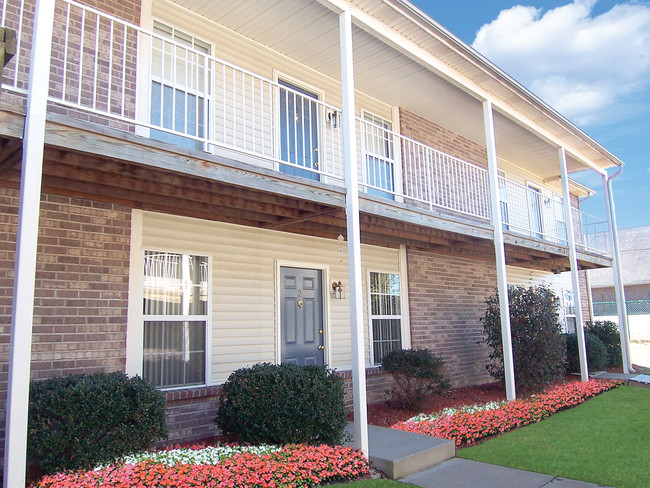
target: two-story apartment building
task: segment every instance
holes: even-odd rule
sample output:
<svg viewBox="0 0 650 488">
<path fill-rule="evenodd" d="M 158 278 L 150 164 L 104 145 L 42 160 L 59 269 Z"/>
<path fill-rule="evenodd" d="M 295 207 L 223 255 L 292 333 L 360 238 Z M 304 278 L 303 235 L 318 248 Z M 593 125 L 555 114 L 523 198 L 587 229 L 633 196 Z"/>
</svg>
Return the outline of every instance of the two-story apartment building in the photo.
<svg viewBox="0 0 650 488">
<path fill-rule="evenodd" d="M 235 369 L 259 362 L 329 365 L 348 379 L 360 350 L 370 400 L 381 399 L 387 384 L 376 365 L 394 348 L 429 348 L 444 357 L 455 385 L 486 382 L 487 349 L 479 343 L 485 298 L 508 284 L 548 283 L 566 298 L 566 321 L 572 322 L 580 294 L 588 291 L 565 271 L 574 271 L 611 266 L 611 255 L 595 246 L 589 235 L 607 230 L 607 223 L 581 213 L 577 202 L 591 191 L 569 180 L 565 174 L 587 169 L 603 174 L 622 162 L 496 67 L 405 0 L 306 0 L 208 2 L 204 0 L 55 0 L 53 30 L 45 58 L 49 63 L 43 153 L 30 376 L 40 378 L 72 373 L 119 370 L 140 375 L 167 392 L 170 434 L 173 439 L 211 436 L 219 386 Z M 20 191 L 25 126 L 35 8 L 33 0 L 0 0 L 2 26 L 17 31 L 17 55 L 4 69 L 0 97 L 0 283 L 2 416 L 5 411 L 19 204 L 29 194 Z"/>
</svg>

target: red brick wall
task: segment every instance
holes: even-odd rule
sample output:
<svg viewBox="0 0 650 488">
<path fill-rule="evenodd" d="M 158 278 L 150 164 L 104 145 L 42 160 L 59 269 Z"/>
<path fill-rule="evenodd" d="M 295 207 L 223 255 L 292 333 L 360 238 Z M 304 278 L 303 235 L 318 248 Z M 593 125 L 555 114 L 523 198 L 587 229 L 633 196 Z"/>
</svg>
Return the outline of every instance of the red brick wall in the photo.
<svg viewBox="0 0 650 488">
<path fill-rule="evenodd" d="M 130 241 L 130 207 L 84 199 L 43 194 L 41 206 L 35 293 L 31 378 L 43 378 L 68 374 L 125 370 L 127 305 Z M 0 187 L 0 426 L 0 451 L 4 443 L 4 429 L 16 237 L 18 190 Z"/>
<path fill-rule="evenodd" d="M 488 359 L 488 348 L 483 344 L 477 344 L 482 338 L 482 326 L 479 319 L 485 312 L 485 298 L 494 294 L 497 285 L 495 264 L 466 258 L 440 255 L 427 250 L 407 248 L 407 256 L 410 306 L 411 340 L 413 348 L 427 348 L 444 358 L 454 386 L 462 386 L 493 381 L 485 369 Z"/>
<path fill-rule="evenodd" d="M 400 130 L 402 134 L 424 144 L 462 160 L 482 167 L 487 169 L 487 155 L 486 148 L 477 144 L 474 142 L 436 124 L 416 114 L 400 108 Z"/>
</svg>

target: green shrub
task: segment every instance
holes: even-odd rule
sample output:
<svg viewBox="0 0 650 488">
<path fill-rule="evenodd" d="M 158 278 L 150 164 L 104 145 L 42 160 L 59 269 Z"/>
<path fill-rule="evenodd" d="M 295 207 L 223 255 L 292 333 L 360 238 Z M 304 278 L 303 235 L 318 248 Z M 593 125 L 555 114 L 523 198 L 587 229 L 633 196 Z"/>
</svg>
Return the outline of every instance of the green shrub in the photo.
<svg viewBox="0 0 650 488">
<path fill-rule="evenodd" d="M 622 355 L 619 329 L 616 323 L 609 321 L 600 321 L 592 322 L 590 321 L 585 324 L 585 332 L 588 332 L 598 337 L 604 343 L 607 353 L 607 367 L 613 367 L 618 366 L 622 364 Z"/>
<path fill-rule="evenodd" d="M 586 332 L 585 337 L 587 356 L 588 368 L 590 372 L 604 370 L 607 365 L 607 353 L 606 348 L 602 341 L 594 334 Z M 576 373 L 580 372 L 580 368 L 577 335 L 575 334 L 566 334 L 567 360 L 567 372 Z"/>
<path fill-rule="evenodd" d="M 27 454 L 30 461 L 37 463 L 42 470 L 49 472 L 77 469 L 90 469 L 101 463 L 111 462 L 117 457 L 149 447 L 158 440 L 166 438 L 167 432 L 165 422 L 165 399 L 162 393 L 139 377 L 128 377 L 122 372 L 60 377 L 30 382 L 30 389 Z"/>
<path fill-rule="evenodd" d="M 426 349 L 419 349 L 415 350 L 396 350 L 389 353 L 382 359 L 382 368 L 391 374 L 394 380 L 394 386 L 388 391 L 391 403 L 401 408 L 418 410 L 424 400 L 432 394 L 440 393 L 450 388 L 450 381 L 445 377 L 444 362 L 442 358 L 436 356 Z"/>
<path fill-rule="evenodd" d="M 527 287 L 515 286 L 508 289 L 515 382 L 519 387 L 534 388 L 560 380 L 564 377 L 566 365 L 566 346 L 561 331 L 559 320 L 559 299 L 549 288 L 542 286 Z M 495 379 L 504 380 L 502 336 L 498 293 L 486 299 L 487 309 L 482 320 L 485 337 L 484 341 L 491 349 L 490 358 L 492 362 L 485 367 Z"/>
<path fill-rule="evenodd" d="M 335 372 L 323 367 L 313 366 L 275 365 L 264 363 L 235 371 L 224 384 L 216 424 L 224 433 L 238 435 L 244 442 L 281 444 L 298 443 L 335 445 L 342 442 L 346 421 L 342 381 Z"/>
</svg>

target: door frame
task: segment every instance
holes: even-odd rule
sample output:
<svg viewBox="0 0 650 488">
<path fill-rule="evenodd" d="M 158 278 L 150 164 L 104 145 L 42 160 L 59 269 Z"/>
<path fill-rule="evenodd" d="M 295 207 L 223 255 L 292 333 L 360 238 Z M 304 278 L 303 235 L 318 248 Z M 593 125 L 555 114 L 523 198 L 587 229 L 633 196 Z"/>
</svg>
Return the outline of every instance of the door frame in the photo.
<svg viewBox="0 0 650 488">
<path fill-rule="evenodd" d="M 281 364 L 282 353 L 281 320 L 281 267 L 304 269 L 312 269 L 321 271 L 322 284 L 321 282 L 323 325 L 324 363 L 327 368 L 331 363 L 331 351 L 330 347 L 331 341 L 329 330 L 330 317 L 329 296 L 329 287 L 330 279 L 329 266 L 321 263 L 316 263 L 282 260 L 274 259 L 274 272 L 275 290 L 274 294 L 275 310 L 275 333 L 276 351 L 275 358 L 276 364 Z"/>
</svg>

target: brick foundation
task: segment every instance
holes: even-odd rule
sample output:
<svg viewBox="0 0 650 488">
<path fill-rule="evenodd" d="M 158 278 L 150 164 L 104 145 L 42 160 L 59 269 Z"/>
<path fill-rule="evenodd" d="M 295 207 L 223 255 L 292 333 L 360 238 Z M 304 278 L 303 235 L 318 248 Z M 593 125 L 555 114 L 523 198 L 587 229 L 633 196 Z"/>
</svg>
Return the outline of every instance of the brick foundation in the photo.
<svg viewBox="0 0 650 488">
<path fill-rule="evenodd" d="M 495 264 L 467 258 L 439 255 L 427 250 L 407 248 L 408 282 L 410 305 L 411 339 L 413 348 L 427 348 L 444 358 L 453 386 L 463 386 L 493 381 L 485 369 L 489 352 L 486 345 L 476 343 L 483 338 L 480 320 L 485 311 L 485 298 L 493 294 L 497 285 Z"/>
<path fill-rule="evenodd" d="M 35 294 L 31 378 L 44 378 L 81 373 L 125 371 L 128 278 L 129 266 L 131 209 L 120 205 L 46 194 L 42 196 L 40 218 Z M 19 190 L 0 187 L 0 433 L 0 452 L 4 447 L 4 442 L 10 332 Z"/>
</svg>

